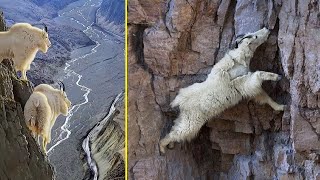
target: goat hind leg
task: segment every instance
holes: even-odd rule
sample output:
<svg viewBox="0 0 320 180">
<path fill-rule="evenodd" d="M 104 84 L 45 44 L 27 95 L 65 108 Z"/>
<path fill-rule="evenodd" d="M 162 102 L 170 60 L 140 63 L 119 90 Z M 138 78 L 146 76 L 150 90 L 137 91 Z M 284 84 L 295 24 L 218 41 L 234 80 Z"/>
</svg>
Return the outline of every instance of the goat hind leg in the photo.
<svg viewBox="0 0 320 180">
<path fill-rule="evenodd" d="M 37 141 L 40 146 L 40 135 L 38 133 L 37 137 Z"/>
<path fill-rule="evenodd" d="M 21 72 L 21 76 L 22 78 L 21 79 L 25 81 L 27 81 L 26 70 L 22 70 Z"/>
<path fill-rule="evenodd" d="M 170 133 L 165 136 L 165 138 L 161 139 L 159 145 L 161 153 L 163 153 L 164 154 L 166 150 L 165 150 L 168 145 L 170 149 L 174 148 L 174 142 L 185 140 L 186 139 L 183 139 L 184 134 L 183 134 L 182 130 L 181 132 L 176 130 L 171 130 Z M 183 133 L 188 133 L 186 132 L 185 132 Z"/>
<path fill-rule="evenodd" d="M 190 140 L 195 137 L 200 130 L 203 125 L 206 121 L 205 121 L 202 123 L 192 123 L 192 125 L 189 123 L 185 121 L 179 121 L 178 124 L 175 124 L 169 134 L 166 135 L 165 138 L 161 139 L 159 144 L 160 150 L 163 153 L 165 153 L 165 149 L 168 145 L 168 148 L 172 149 L 174 145 L 174 142 L 178 142 L 188 140 Z"/>
<path fill-rule="evenodd" d="M 36 140 L 37 136 L 36 132 L 33 132 L 32 130 L 32 135 L 35 140 Z"/>
</svg>

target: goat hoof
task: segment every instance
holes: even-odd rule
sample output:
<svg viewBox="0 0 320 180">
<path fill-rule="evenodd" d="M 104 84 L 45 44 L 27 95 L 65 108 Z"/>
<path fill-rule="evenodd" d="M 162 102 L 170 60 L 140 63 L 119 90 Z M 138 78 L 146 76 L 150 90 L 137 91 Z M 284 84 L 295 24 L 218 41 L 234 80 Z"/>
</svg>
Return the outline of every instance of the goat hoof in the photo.
<svg viewBox="0 0 320 180">
<path fill-rule="evenodd" d="M 161 155 L 165 154 L 165 146 L 162 145 L 160 141 L 159 146 L 160 153 Z"/>
<path fill-rule="evenodd" d="M 286 108 L 287 110 L 286 105 L 280 105 L 276 110 L 275 108 L 275 113 L 278 114 L 282 111 L 284 111 Z"/>
<path fill-rule="evenodd" d="M 282 75 L 278 75 L 277 80 L 278 81 L 282 79 L 284 77 Z"/>
<path fill-rule="evenodd" d="M 167 148 L 169 149 L 173 149 L 175 144 L 173 143 L 175 142 L 172 142 L 168 144 Z"/>
<path fill-rule="evenodd" d="M 160 146 L 160 155 L 164 155 L 166 153 L 165 148 Z"/>
</svg>

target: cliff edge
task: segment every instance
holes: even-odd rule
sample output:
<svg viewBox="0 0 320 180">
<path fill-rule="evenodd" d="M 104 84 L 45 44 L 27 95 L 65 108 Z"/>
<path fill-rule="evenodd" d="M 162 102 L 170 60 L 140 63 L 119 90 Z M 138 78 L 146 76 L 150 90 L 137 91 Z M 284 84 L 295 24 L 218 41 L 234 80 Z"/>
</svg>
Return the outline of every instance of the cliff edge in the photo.
<svg viewBox="0 0 320 180">
<path fill-rule="evenodd" d="M 54 179 L 54 173 L 53 169 L 49 164 L 47 158 L 43 155 L 31 134 L 25 124 L 23 112 L 23 108 L 25 104 L 32 92 L 32 88 L 29 83 L 23 82 L 17 79 L 16 74 L 11 61 L 9 60 L 4 60 L 0 65 L 0 145 L 0 175 L 1 179 L 28 180 L 40 179 L 45 180 L 49 180 Z M 0 31 L 4 31 L 6 26 L 1 12 L 0 21 Z"/>
</svg>

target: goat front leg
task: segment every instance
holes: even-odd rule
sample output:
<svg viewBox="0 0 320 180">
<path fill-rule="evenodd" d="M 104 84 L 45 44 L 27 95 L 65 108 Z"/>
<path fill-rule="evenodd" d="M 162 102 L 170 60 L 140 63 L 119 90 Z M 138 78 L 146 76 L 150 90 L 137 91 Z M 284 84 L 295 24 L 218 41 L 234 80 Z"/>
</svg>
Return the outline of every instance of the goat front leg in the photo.
<svg viewBox="0 0 320 180">
<path fill-rule="evenodd" d="M 282 77 L 282 76 L 275 73 L 268 72 L 262 71 L 257 71 L 253 73 L 252 72 L 251 77 L 248 82 L 251 83 L 249 82 L 259 81 L 261 83 L 264 81 L 270 80 L 273 81 L 279 81 Z"/>
<path fill-rule="evenodd" d="M 270 96 L 262 89 L 261 88 L 261 93 L 253 97 L 253 100 L 258 103 L 261 104 L 267 104 L 271 106 L 275 111 L 283 111 L 285 106 L 286 105 L 283 105 L 279 104 L 272 100 Z"/>
<path fill-rule="evenodd" d="M 279 75 L 274 73 L 261 71 L 257 71 L 253 73 L 249 72 L 247 75 L 241 76 L 231 81 L 236 89 L 240 92 L 242 96 L 247 97 L 252 97 L 257 96 L 262 93 L 263 93 L 263 90 L 261 86 L 263 81 L 269 80 L 273 81 L 277 81 L 281 79 L 283 77 Z"/>
<path fill-rule="evenodd" d="M 47 154 L 47 150 L 46 149 L 48 142 L 48 137 L 44 136 L 42 136 L 42 148 L 44 153 Z"/>
<path fill-rule="evenodd" d="M 21 80 L 26 81 L 27 81 L 26 70 L 21 70 Z"/>
</svg>

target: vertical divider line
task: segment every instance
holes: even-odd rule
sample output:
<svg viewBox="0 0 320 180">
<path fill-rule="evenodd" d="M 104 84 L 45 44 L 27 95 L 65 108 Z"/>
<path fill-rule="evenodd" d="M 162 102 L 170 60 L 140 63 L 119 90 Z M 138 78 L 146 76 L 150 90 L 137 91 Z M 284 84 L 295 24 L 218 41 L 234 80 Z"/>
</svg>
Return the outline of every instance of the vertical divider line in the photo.
<svg viewBox="0 0 320 180">
<path fill-rule="evenodd" d="M 128 180 L 128 170 L 129 172 L 128 165 L 128 74 L 129 76 L 128 71 L 128 0 L 125 0 L 125 22 L 125 179 Z"/>
</svg>

